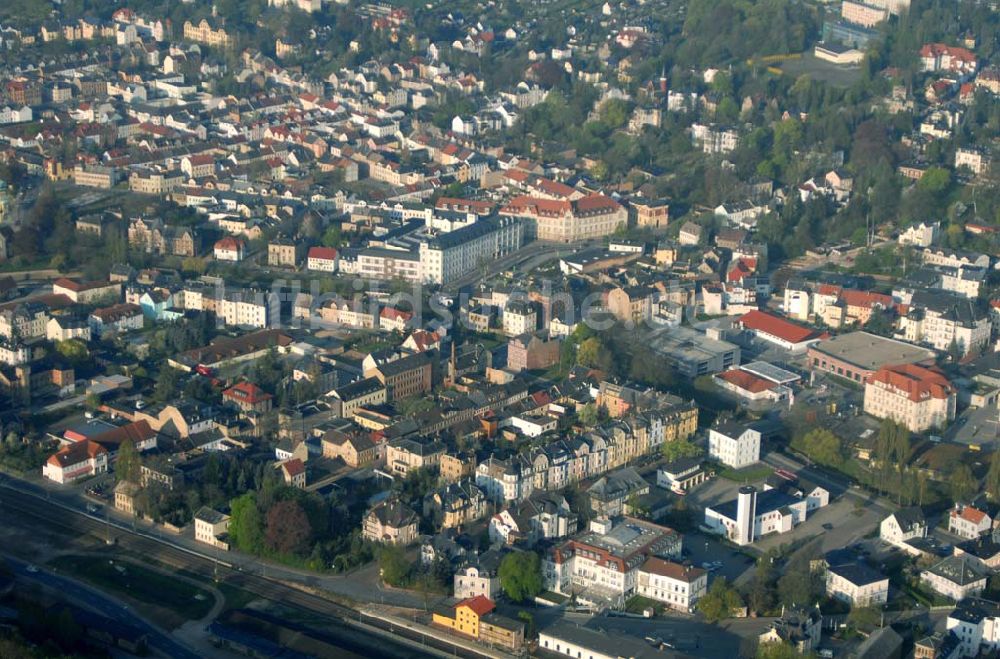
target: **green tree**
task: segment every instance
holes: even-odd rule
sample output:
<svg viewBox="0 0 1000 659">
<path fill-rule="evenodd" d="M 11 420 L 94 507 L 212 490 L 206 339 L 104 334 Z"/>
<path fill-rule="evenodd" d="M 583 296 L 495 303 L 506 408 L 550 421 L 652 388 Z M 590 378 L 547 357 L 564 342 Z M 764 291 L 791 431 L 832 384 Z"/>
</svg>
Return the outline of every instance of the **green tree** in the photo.
<svg viewBox="0 0 1000 659">
<path fill-rule="evenodd" d="M 410 572 L 410 565 L 405 556 L 403 549 L 394 545 L 388 545 L 381 548 L 379 552 L 379 563 L 380 575 L 383 581 L 392 586 L 401 586 L 405 584 Z"/>
<path fill-rule="evenodd" d="M 802 659 L 803 655 L 789 642 L 776 641 L 759 644 L 755 655 L 755 659 Z"/>
<path fill-rule="evenodd" d="M 706 621 L 713 623 L 731 616 L 735 610 L 744 605 L 737 591 L 728 585 L 725 577 L 718 577 L 712 583 L 706 595 L 698 601 L 697 608 L 705 617 Z"/>
<path fill-rule="evenodd" d="M 322 244 L 327 247 L 340 247 L 342 243 L 342 236 L 340 226 L 329 226 L 323 234 L 322 239 Z"/>
<path fill-rule="evenodd" d="M 702 455 L 702 449 L 686 439 L 677 439 L 673 441 L 667 441 L 661 444 L 661 455 L 669 462 L 673 462 L 682 458 L 693 458 Z"/>
<path fill-rule="evenodd" d="M 779 601 L 785 606 L 809 606 L 819 599 L 822 588 L 818 575 L 811 570 L 808 557 L 800 553 L 790 561 L 783 576 L 777 582 Z"/>
<path fill-rule="evenodd" d="M 598 407 L 593 403 L 587 403 L 578 411 L 578 418 L 581 423 L 586 426 L 589 427 L 595 426 L 598 422 Z"/>
<path fill-rule="evenodd" d="M 139 484 L 141 477 L 141 460 L 137 450 L 133 441 L 127 439 L 122 442 L 119 448 L 118 455 L 115 464 L 115 476 L 117 482 L 128 482 L 134 484 Z"/>
<path fill-rule="evenodd" d="M 264 545 L 264 526 L 261 513 L 258 507 L 257 496 L 255 492 L 247 492 L 231 501 L 230 507 L 231 511 L 228 532 L 235 547 L 244 552 L 257 555 L 262 553 Z"/>
<path fill-rule="evenodd" d="M 601 340 L 597 337 L 590 337 L 581 342 L 577 351 L 577 363 L 582 366 L 589 367 L 596 367 L 602 362 L 602 354 L 604 350 Z"/>
<path fill-rule="evenodd" d="M 69 339 L 56 342 L 56 349 L 58 353 L 72 364 L 78 365 L 86 361 L 89 357 L 89 351 L 85 342 L 79 339 Z"/>
<path fill-rule="evenodd" d="M 995 501 L 1000 500 L 1000 450 L 997 450 L 991 455 L 989 469 L 986 476 L 984 487 L 989 497 Z"/>
<path fill-rule="evenodd" d="M 978 483 L 969 466 L 963 463 L 960 463 L 954 467 L 949 475 L 948 485 L 953 501 L 958 502 L 967 502 L 978 491 Z"/>
<path fill-rule="evenodd" d="M 824 428 L 817 428 L 807 432 L 797 444 L 802 451 L 817 463 L 834 468 L 839 468 L 843 466 L 845 458 L 843 445 L 840 439 L 832 432 Z"/>
<path fill-rule="evenodd" d="M 541 561 L 537 553 L 530 551 L 508 553 L 501 562 L 499 569 L 499 575 L 502 589 L 511 600 L 518 603 L 530 600 L 543 591 L 544 584 L 541 567 Z"/>
</svg>

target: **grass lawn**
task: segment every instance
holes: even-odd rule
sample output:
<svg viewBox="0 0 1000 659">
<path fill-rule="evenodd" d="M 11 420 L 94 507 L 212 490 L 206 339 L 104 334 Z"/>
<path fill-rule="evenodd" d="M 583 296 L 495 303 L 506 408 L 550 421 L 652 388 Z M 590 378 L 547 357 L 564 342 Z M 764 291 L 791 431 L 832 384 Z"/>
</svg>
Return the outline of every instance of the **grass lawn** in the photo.
<svg viewBox="0 0 1000 659">
<path fill-rule="evenodd" d="M 652 608 L 659 613 L 663 608 L 662 604 L 651 599 L 639 595 L 635 595 L 626 602 L 625 608 L 626 612 L 636 614 L 642 614 L 646 608 Z"/>
<path fill-rule="evenodd" d="M 208 614 L 214 605 L 215 597 L 208 591 L 180 580 L 130 563 L 110 561 L 106 559 L 86 556 L 63 556 L 52 562 L 55 567 L 92 584 L 103 590 L 126 596 L 148 605 L 167 609 L 185 620 L 198 620 Z"/>
<path fill-rule="evenodd" d="M 760 481 L 768 477 L 773 471 L 772 467 L 762 464 L 756 464 L 741 469 L 727 468 L 720 472 L 719 476 L 726 479 L 740 483 L 747 483 Z"/>
</svg>

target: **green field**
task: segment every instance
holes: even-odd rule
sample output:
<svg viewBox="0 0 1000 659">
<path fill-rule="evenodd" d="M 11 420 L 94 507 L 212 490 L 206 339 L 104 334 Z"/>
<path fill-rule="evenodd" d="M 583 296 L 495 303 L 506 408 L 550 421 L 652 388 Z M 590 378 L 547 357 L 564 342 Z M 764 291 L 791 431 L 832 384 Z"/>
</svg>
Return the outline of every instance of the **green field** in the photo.
<svg viewBox="0 0 1000 659">
<path fill-rule="evenodd" d="M 744 483 L 752 483 L 763 480 L 773 472 L 772 468 L 766 465 L 758 464 L 739 469 L 728 468 L 720 472 L 719 476 L 735 482 Z"/>
</svg>

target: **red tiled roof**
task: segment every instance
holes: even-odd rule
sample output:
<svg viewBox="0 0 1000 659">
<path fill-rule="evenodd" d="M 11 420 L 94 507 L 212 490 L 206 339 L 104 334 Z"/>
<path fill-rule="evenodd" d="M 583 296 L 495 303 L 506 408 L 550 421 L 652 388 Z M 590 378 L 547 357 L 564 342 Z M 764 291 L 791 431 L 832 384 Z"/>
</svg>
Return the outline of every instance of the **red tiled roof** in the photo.
<svg viewBox="0 0 1000 659">
<path fill-rule="evenodd" d="M 744 328 L 765 333 L 791 343 L 799 343 L 820 337 L 819 333 L 813 330 L 776 316 L 758 310 L 754 310 L 740 317 L 739 322 Z"/>
<path fill-rule="evenodd" d="M 734 369 L 720 373 L 716 376 L 739 388 L 747 391 L 751 393 L 758 393 L 773 389 L 777 384 L 740 369 Z"/>
<path fill-rule="evenodd" d="M 307 257 L 309 259 L 332 260 L 336 259 L 338 253 L 336 249 L 331 247 L 325 247 L 317 246 L 309 249 Z"/>
<path fill-rule="evenodd" d="M 271 395 L 265 392 L 257 386 L 249 382 L 244 381 L 233 386 L 223 392 L 224 397 L 253 405 L 271 399 Z"/>
<path fill-rule="evenodd" d="M 656 557 L 650 557 L 641 566 L 640 570 L 650 573 L 689 583 L 694 581 L 706 574 L 705 570 L 696 567 L 683 565 Z"/>
<path fill-rule="evenodd" d="M 107 453 L 107 449 L 93 441 L 87 440 L 69 445 L 61 449 L 56 453 L 49 457 L 47 463 L 64 469 L 81 463 L 102 453 Z"/>
<path fill-rule="evenodd" d="M 305 467 L 303 462 L 298 458 L 293 458 L 282 463 L 282 467 L 289 477 L 293 477 L 305 473 Z"/>
<path fill-rule="evenodd" d="M 491 611 L 495 608 L 494 602 L 482 595 L 479 595 L 474 597 L 459 601 L 455 606 L 456 609 L 466 606 L 474 611 L 478 616 L 482 616 Z"/>
<path fill-rule="evenodd" d="M 882 384 L 906 395 L 911 401 L 918 402 L 929 398 L 944 399 L 952 395 L 955 391 L 952 385 L 938 369 L 919 366 L 914 364 L 883 366 L 870 377 L 870 382 Z"/>
<path fill-rule="evenodd" d="M 384 307 L 380 313 L 380 317 L 390 320 L 396 320 L 401 319 L 405 321 L 410 319 L 413 317 L 413 313 L 389 307 Z"/>
<path fill-rule="evenodd" d="M 985 512 L 979 510 L 971 506 L 964 506 L 960 512 L 953 510 L 950 515 L 958 517 L 977 525 L 981 523 L 987 516 Z"/>
<path fill-rule="evenodd" d="M 93 442 L 105 447 L 110 446 L 115 447 L 120 445 L 126 441 L 131 441 L 135 446 L 153 438 L 158 434 L 151 427 L 146 420 L 140 420 L 129 424 L 100 433 L 90 437 L 89 441 Z"/>
<path fill-rule="evenodd" d="M 214 243 L 214 249 L 218 250 L 239 251 L 244 248 L 244 241 L 238 238 L 231 236 L 227 236 Z"/>
</svg>

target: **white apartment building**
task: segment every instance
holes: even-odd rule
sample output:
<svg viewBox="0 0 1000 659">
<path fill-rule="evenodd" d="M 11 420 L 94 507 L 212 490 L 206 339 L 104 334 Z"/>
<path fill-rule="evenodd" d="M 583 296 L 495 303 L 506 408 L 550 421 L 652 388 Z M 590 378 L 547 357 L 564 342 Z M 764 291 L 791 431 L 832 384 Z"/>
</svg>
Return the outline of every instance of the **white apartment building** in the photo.
<svg viewBox="0 0 1000 659">
<path fill-rule="evenodd" d="M 226 514 L 207 507 L 203 507 L 195 514 L 195 540 L 222 549 L 228 549 L 228 543 L 219 538 L 228 531 L 230 516 Z"/>
<path fill-rule="evenodd" d="M 498 503 L 523 501 L 529 497 L 534 490 L 534 476 L 531 464 L 519 456 L 515 456 L 508 460 L 501 460 L 491 457 L 477 465 L 475 479 L 476 485 L 481 488 L 490 500 Z"/>
<path fill-rule="evenodd" d="M 670 608 L 686 612 L 692 612 L 697 602 L 707 591 L 707 571 L 694 567 L 655 557 L 651 557 L 639 568 L 637 594 L 663 603 Z"/>
<path fill-rule="evenodd" d="M 986 513 L 972 506 L 959 504 L 949 512 L 949 532 L 965 539 L 976 539 L 990 531 L 992 527 L 992 518 Z"/>
<path fill-rule="evenodd" d="M 985 589 L 988 575 L 988 571 L 975 559 L 966 555 L 953 555 L 942 560 L 933 566 L 921 572 L 921 581 L 938 593 L 957 602 L 967 597 L 978 596 Z"/>
<path fill-rule="evenodd" d="M 919 247 L 930 247 L 938 237 L 940 223 L 921 223 L 910 226 L 900 232 L 897 240 L 900 245 L 911 245 Z"/>
<path fill-rule="evenodd" d="M 761 434 L 758 430 L 733 423 L 727 423 L 709 430 L 709 456 L 728 466 L 738 469 L 758 462 L 760 458 L 761 442 Z"/>
<path fill-rule="evenodd" d="M 949 613 L 946 623 L 946 628 L 957 637 L 960 644 L 960 657 L 993 656 L 1000 650 L 1000 605 L 992 601 L 976 598 L 968 598 L 959 602 L 953 611 Z"/>
<path fill-rule="evenodd" d="M 691 135 L 693 143 L 702 149 L 703 153 L 712 154 L 730 153 L 737 148 L 739 141 L 739 134 L 735 129 L 708 124 L 695 123 L 691 127 Z"/>
<path fill-rule="evenodd" d="M 854 563 L 846 565 L 828 567 L 826 575 L 826 591 L 827 595 L 849 603 L 853 607 L 864 607 L 885 604 L 888 598 L 889 582 L 888 578 L 866 565 L 859 563 Z"/>
<path fill-rule="evenodd" d="M 915 507 L 901 509 L 885 518 L 880 525 L 880 539 L 894 546 L 907 550 L 906 542 L 913 539 L 926 537 L 928 529 L 926 521 L 920 509 Z"/>
<path fill-rule="evenodd" d="M 782 309 L 783 313 L 788 317 L 794 320 L 803 321 L 808 321 L 812 311 L 811 298 L 811 294 L 806 285 L 800 282 L 789 282 L 784 291 Z"/>
<path fill-rule="evenodd" d="M 957 148 L 955 153 L 954 164 L 955 170 L 966 166 L 974 175 L 980 175 L 986 172 L 989 167 L 989 158 L 985 153 L 978 149 L 970 148 Z"/>
<path fill-rule="evenodd" d="M 425 283 L 444 284 L 517 251 L 522 247 L 524 236 L 524 225 L 518 217 L 507 217 L 479 219 L 472 223 L 449 232 L 437 234 L 420 243 L 419 254 L 422 278 Z"/>
<path fill-rule="evenodd" d="M 216 310 L 216 316 L 226 325 L 264 329 L 270 327 L 271 315 L 270 311 L 271 305 L 271 295 L 263 292 L 246 290 L 228 292 L 217 301 Z"/>
</svg>

